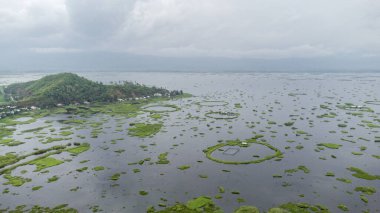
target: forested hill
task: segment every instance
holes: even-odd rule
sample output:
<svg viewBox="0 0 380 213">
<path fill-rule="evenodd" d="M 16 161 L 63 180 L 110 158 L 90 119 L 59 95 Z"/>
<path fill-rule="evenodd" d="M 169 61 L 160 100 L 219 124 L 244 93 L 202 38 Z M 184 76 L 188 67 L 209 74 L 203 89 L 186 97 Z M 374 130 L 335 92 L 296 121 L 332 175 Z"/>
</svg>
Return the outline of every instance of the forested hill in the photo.
<svg viewBox="0 0 380 213">
<path fill-rule="evenodd" d="M 125 82 L 117 84 L 107 85 L 89 80 L 72 73 L 60 73 L 62 74 L 49 75 L 38 80 L 22 83 L 11 84 L 4 89 L 5 97 L 8 100 L 23 106 L 31 106 L 31 105 L 43 107 L 54 106 L 58 104 L 68 104 L 90 102 L 113 102 L 121 99 L 140 98 L 153 95 L 158 93 L 162 95 L 169 95 L 174 96 L 182 93 L 182 91 L 169 91 L 163 88 L 151 87 L 135 83 Z"/>
</svg>

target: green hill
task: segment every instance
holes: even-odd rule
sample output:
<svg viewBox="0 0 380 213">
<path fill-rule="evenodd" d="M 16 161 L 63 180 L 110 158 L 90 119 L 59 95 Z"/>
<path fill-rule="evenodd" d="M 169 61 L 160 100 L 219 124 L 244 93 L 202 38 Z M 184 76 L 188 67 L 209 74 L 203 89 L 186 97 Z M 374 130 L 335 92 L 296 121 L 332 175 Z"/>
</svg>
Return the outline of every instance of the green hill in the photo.
<svg viewBox="0 0 380 213">
<path fill-rule="evenodd" d="M 128 82 L 124 82 L 120 84 L 105 85 L 101 83 L 91 81 L 72 73 L 60 73 L 62 74 L 49 75 L 38 80 L 22 83 L 11 84 L 4 89 L 5 97 L 6 99 L 15 101 L 18 105 L 27 106 L 33 105 L 38 106 L 53 106 L 59 103 L 65 104 L 82 103 L 86 101 L 91 102 L 113 102 L 122 99 L 133 98 L 147 96 L 152 96 L 156 93 L 176 95 L 180 93 L 177 91 L 169 91 L 163 88 L 149 87 L 140 84 Z"/>
</svg>

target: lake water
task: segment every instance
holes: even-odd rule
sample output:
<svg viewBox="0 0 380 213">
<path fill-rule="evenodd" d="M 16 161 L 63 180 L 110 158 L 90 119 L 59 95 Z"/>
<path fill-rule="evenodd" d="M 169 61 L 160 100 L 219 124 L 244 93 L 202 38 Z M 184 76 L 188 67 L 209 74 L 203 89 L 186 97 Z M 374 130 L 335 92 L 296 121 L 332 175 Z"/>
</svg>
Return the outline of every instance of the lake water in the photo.
<svg viewBox="0 0 380 213">
<path fill-rule="evenodd" d="M 380 128 L 367 126 L 368 122 L 379 126 L 380 106 L 364 102 L 380 100 L 380 74 L 372 74 L 240 73 L 110 72 L 77 73 L 92 80 L 107 83 L 125 80 L 183 91 L 195 95 L 191 98 L 164 102 L 181 107 L 178 111 L 162 113 L 163 117 L 159 119 L 151 118 L 147 111 L 134 118 L 115 117 L 99 114 L 84 118 L 86 122 L 80 125 L 64 124 L 59 121 L 70 119 L 67 115 L 58 115 L 42 118 L 31 124 L 18 125 L 13 135 L 14 139 L 25 143 L 15 147 L 1 146 L 0 156 L 10 152 L 21 154 L 29 153 L 35 148 L 45 148 L 70 142 L 88 142 L 91 146 L 90 150 L 73 157 L 66 152 L 51 156 L 66 162 L 48 169 L 49 173 L 33 172 L 36 166 L 30 165 L 19 167 L 11 175 L 33 179 L 19 187 L 0 184 L 0 192 L 7 188 L 11 191 L 0 195 L 0 209 L 24 204 L 50 206 L 66 203 L 82 212 L 90 212 L 94 205 L 106 212 L 144 212 L 148 206 L 152 205 L 159 209 L 158 204 L 162 203 L 168 206 L 203 195 L 214 197 L 219 194 L 218 187 L 223 186 L 227 192 L 221 194 L 223 198 L 213 200 L 228 213 L 242 205 L 255 205 L 263 211 L 286 202 L 303 202 L 326 205 L 332 213 L 340 211 L 337 206 L 344 203 L 353 213 L 368 209 L 372 212 L 380 211 L 380 192 L 367 196 L 368 204 L 359 199 L 361 193 L 354 190 L 358 186 L 371 186 L 380 190 L 380 180 L 368 180 L 356 178 L 347 168 L 353 166 L 375 175 L 380 175 L 380 160 L 375 157 L 380 155 L 380 143 L 375 142 L 376 136 L 380 137 Z M 209 160 L 202 150 L 228 140 L 246 140 L 259 134 L 264 135 L 262 139 L 283 152 L 283 159 L 276 158 L 256 164 L 228 165 Z M 223 148 L 213 153 L 213 157 L 234 161 L 245 161 L 270 155 L 275 152 L 257 143 L 246 148 L 233 146 Z M 151 138 L 139 138 L 128 135 L 129 123 L 163 123 L 163 129 Z M 0 85 L 37 79 L 45 74 L 30 73 L 15 75 L 0 75 Z M 61 128 L 70 127 L 73 134 L 65 137 L 71 139 L 44 144 L 47 137 L 60 137 Z M 239 114 L 235 119 L 215 119 L 204 116 L 210 111 Z M 360 107 L 347 110 L 337 107 L 346 103 L 372 108 L 373 112 L 363 111 Z M 158 154 L 168 152 L 169 164 L 156 164 Z M 284 173 L 288 169 L 293 169 L 305 165 L 311 172 Z M 343 145 L 338 149 L 321 148 L 320 143 L 331 143 Z M 21 132 L 43 126 L 49 126 L 38 132 Z M 150 161 L 141 165 L 129 165 L 149 157 Z M 222 152 L 229 148 L 237 148 L 232 156 Z M 120 179 L 115 181 L 109 179 L 114 173 L 121 173 Z M 61 177 L 55 182 L 47 183 L 47 179 L 55 175 Z M 353 183 L 343 183 L 335 178 L 349 178 Z M 94 128 L 100 131 L 96 139 L 91 137 Z M 98 171 L 91 170 L 97 166 L 103 166 L 106 170 Z M 176 167 L 190 165 L 189 169 L 181 170 Z M 33 186 L 44 186 L 40 190 L 32 191 Z M 138 191 L 147 191 L 149 195 L 141 196 Z M 290 121 L 295 123 L 290 127 L 283 124 Z M 335 177 L 326 176 L 326 172 L 333 172 Z M 242 198 L 246 201 L 240 204 L 236 198 Z M 89 168 L 81 172 L 75 171 L 84 167 Z M 6 179 L 0 177 L 0 183 L 5 183 Z M 155 107 L 160 111 L 168 107 Z M 320 116 L 335 113 L 332 117 Z M 363 155 L 356 155 L 351 153 L 359 152 Z M 344 123 L 347 127 L 337 127 Z M 281 179 L 272 176 L 281 175 Z M 241 192 L 236 195 L 232 191 Z"/>
</svg>

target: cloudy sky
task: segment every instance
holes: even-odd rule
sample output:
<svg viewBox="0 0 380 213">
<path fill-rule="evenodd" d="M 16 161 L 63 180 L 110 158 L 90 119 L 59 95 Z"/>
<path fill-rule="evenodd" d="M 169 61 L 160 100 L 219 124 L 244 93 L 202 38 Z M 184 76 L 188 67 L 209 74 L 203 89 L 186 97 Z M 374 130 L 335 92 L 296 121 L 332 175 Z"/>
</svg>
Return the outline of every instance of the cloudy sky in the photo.
<svg viewBox="0 0 380 213">
<path fill-rule="evenodd" d="M 380 70 L 380 0 L 374 0 L 10 0 L 0 0 L 0 70 L 47 70 L 51 69 L 106 70 L 253 70 Z"/>
</svg>

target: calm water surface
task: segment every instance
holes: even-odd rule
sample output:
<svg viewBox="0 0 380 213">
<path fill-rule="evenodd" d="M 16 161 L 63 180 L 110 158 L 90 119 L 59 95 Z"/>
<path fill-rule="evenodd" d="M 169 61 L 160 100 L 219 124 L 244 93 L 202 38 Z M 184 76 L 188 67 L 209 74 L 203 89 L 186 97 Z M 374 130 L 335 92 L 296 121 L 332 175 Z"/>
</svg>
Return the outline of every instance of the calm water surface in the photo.
<svg viewBox="0 0 380 213">
<path fill-rule="evenodd" d="M 220 73 L 175 73 L 93 72 L 77 74 L 95 81 L 116 82 L 125 80 L 173 89 L 180 89 L 196 96 L 192 98 L 165 102 L 181 107 L 179 111 L 162 113 L 163 118 L 155 120 L 147 112 L 130 119 L 99 114 L 85 118 L 86 124 L 72 125 L 70 139 L 47 144 L 41 143 L 48 137 L 59 137 L 60 128 L 71 126 L 58 121 L 69 119 L 67 115 L 59 115 L 42 118 L 31 124 L 19 125 L 12 138 L 26 143 L 15 147 L 0 146 L 0 155 L 10 152 L 21 154 L 29 153 L 34 148 L 45 148 L 70 142 L 89 142 L 92 149 L 75 157 L 63 153 L 51 156 L 67 162 L 49 169 L 49 173 L 33 172 L 35 167 L 30 165 L 17 168 L 12 174 L 33 179 L 19 187 L 0 184 L 0 192 L 9 187 L 9 193 L 0 194 L 0 208 L 13 207 L 21 204 L 51 206 L 66 203 L 82 212 L 90 212 L 92 207 L 97 206 L 105 212 L 144 212 L 149 205 L 154 205 L 159 210 L 158 203 L 170 205 L 203 195 L 212 196 L 219 194 L 218 187 L 223 186 L 226 190 L 221 200 L 214 199 L 227 213 L 242 205 L 253 205 L 263 210 L 288 202 L 303 202 L 326 205 L 333 212 L 338 212 L 337 205 L 344 204 L 353 212 L 369 209 L 373 212 L 380 211 L 380 191 L 368 197 L 368 205 L 359 199 L 360 192 L 353 190 L 358 186 L 372 186 L 380 190 L 380 180 L 367 180 L 355 178 L 346 168 L 352 166 L 360 168 L 371 174 L 380 175 L 380 161 L 371 155 L 380 155 L 380 143 L 375 143 L 375 137 L 380 135 L 379 128 L 368 128 L 362 120 L 379 124 L 380 105 L 366 105 L 365 101 L 380 100 L 380 74 L 310 74 Z M 283 158 L 280 162 L 274 159 L 257 164 L 243 165 L 225 165 L 207 159 L 203 150 L 221 141 L 251 138 L 258 134 L 264 135 L 263 139 L 283 152 Z M 235 155 L 225 155 L 222 150 L 213 153 L 214 157 L 230 160 L 250 160 L 254 155 L 263 156 L 273 154 L 272 150 L 256 144 L 248 148 L 241 148 Z M 134 122 L 163 123 L 163 129 L 152 138 L 137 138 L 128 135 L 129 124 Z M 0 75 L 0 85 L 37 79 L 44 75 L 38 74 Z M 355 116 L 335 105 L 351 103 L 372 108 L 374 112 L 363 112 L 361 116 Z M 239 118 L 229 120 L 206 118 L 205 113 L 215 111 L 239 113 Z M 158 154 L 168 152 L 169 165 L 156 165 Z M 310 173 L 299 172 L 288 174 L 283 170 L 296 168 L 302 164 L 310 169 Z M 343 145 L 338 149 L 318 149 L 318 143 L 334 143 Z M 225 106 L 199 105 L 203 101 L 227 101 Z M 48 125 L 52 125 L 38 132 L 23 133 L 21 131 Z M 336 118 L 318 118 L 321 114 L 336 112 Z M 129 165 L 145 158 L 151 158 L 151 162 L 146 162 L 142 165 Z M 91 138 L 91 132 L 97 128 L 101 131 L 98 138 Z M 55 175 L 61 177 L 57 182 L 47 183 L 47 179 Z M 118 181 L 109 180 L 114 173 L 122 173 Z M 340 182 L 335 178 L 347 178 L 352 180 L 351 184 Z M 92 171 L 94 166 L 105 166 L 105 171 Z M 191 165 L 189 169 L 183 171 L 176 168 L 183 165 Z M 335 172 L 335 177 L 325 177 L 326 172 Z M 33 186 L 44 186 L 39 191 L 32 191 Z M 294 125 L 289 127 L 282 124 L 293 120 Z M 90 168 L 82 173 L 75 170 L 84 167 Z M 141 190 L 149 192 L 145 197 L 138 194 Z M 245 203 L 238 203 L 237 198 L 245 198 Z M 297 134 L 296 130 L 302 130 L 308 134 Z M 331 110 L 321 108 L 320 104 L 328 106 Z M 343 123 L 348 126 L 343 128 L 336 126 Z M 100 123 L 99 127 L 90 126 L 96 122 Z M 353 155 L 352 152 L 360 152 L 364 155 Z M 273 175 L 282 175 L 282 178 L 273 178 Z M 232 191 L 240 191 L 238 195 L 231 194 Z M 0 178 L 1 183 L 7 182 L 4 178 Z M 204 174 L 209 178 L 199 178 Z M 137 168 L 141 172 L 133 173 Z M 235 107 L 238 102 L 242 107 Z M 361 151 L 363 145 L 367 149 Z M 23 169 L 28 173 L 22 174 Z"/>
</svg>

